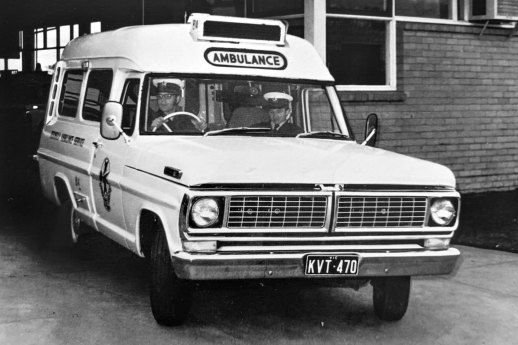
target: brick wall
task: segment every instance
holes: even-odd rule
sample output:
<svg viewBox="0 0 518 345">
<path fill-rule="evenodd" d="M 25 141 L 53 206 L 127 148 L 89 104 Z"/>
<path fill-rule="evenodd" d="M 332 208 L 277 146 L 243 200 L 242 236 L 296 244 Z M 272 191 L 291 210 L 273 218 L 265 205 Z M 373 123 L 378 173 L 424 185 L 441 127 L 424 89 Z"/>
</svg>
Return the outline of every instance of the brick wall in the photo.
<svg viewBox="0 0 518 345">
<path fill-rule="evenodd" d="M 518 37 L 509 37 L 510 31 L 503 29 L 488 29 L 480 37 L 481 27 L 475 27 L 406 23 L 399 23 L 397 48 L 398 52 L 398 92 L 378 93 L 374 95 L 366 93 L 342 93 L 341 97 L 358 139 L 363 139 L 364 118 L 373 111 L 380 116 L 380 131 L 378 147 L 440 163 L 449 167 L 456 175 L 459 190 L 464 193 L 507 190 L 518 188 Z M 375 101 L 357 102 L 361 98 Z"/>
</svg>

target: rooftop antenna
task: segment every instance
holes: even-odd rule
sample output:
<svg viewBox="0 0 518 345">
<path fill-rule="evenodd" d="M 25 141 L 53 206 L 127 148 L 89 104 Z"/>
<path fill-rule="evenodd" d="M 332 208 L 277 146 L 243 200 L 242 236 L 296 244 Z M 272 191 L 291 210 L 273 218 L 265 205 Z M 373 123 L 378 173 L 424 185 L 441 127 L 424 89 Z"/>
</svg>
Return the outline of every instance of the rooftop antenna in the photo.
<svg viewBox="0 0 518 345">
<path fill-rule="evenodd" d="M 187 11 L 185 11 L 184 14 L 184 24 L 188 23 L 187 22 Z"/>
</svg>

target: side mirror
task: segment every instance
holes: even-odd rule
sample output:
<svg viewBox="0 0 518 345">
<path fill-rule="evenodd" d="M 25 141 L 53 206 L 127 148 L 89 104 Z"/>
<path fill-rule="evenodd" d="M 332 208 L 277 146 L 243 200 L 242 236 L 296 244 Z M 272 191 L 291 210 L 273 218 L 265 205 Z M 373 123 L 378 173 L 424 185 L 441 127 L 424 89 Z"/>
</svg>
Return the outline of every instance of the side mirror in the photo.
<svg viewBox="0 0 518 345">
<path fill-rule="evenodd" d="M 104 106 L 101 122 L 101 126 L 100 130 L 101 132 L 101 136 L 106 139 L 113 140 L 118 139 L 122 132 L 121 128 L 123 107 L 120 103 L 113 101 L 108 101 Z"/>
<path fill-rule="evenodd" d="M 369 114 L 366 120 L 365 131 L 364 138 L 365 136 L 364 142 L 363 140 L 362 145 L 365 145 L 373 147 L 376 145 L 378 130 L 378 118 L 377 114 L 373 113 Z"/>
</svg>

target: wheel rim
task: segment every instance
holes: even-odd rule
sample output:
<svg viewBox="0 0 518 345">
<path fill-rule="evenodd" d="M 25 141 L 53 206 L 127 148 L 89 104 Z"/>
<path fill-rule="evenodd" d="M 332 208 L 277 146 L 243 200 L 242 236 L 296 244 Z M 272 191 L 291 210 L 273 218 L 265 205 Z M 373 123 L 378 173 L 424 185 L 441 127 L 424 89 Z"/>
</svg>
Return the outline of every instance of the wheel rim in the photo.
<svg viewBox="0 0 518 345">
<path fill-rule="evenodd" d="M 77 216 L 77 212 L 72 205 L 70 217 L 70 228 L 71 238 L 74 243 L 77 243 L 78 239 L 78 235 L 77 235 L 79 227 L 81 223 L 81 219 Z"/>
</svg>

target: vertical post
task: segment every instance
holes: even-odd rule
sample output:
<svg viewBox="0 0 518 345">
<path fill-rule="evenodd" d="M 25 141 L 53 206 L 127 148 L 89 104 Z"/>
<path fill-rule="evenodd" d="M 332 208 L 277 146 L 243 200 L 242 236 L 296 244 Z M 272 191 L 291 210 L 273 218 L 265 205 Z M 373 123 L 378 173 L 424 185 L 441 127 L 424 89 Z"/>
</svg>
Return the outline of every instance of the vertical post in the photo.
<svg viewBox="0 0 518 345">
<path fill-rule="evenodd" d="M 464 2 L 463 0 L 464 6 L 462 12 L 462 16 L 458 18 L 465 21 L 468 21 L 471 14 L 472 6 L 472 1 L 465 0 Z"/>
<path fill-rule="evenodd" d="M 36 60 L 35 53 L 36 55 L 34 36 L 34 30 L 32 29 L 24 28 L 22 36 L 23 41 L 22 46 L 23 47 L 22 52 L 22 71 L 34 71 L 36 64 Z"/>
<path fill-rule="evenodd" d="M 56 25 L 56 62 L 60 60 L 60 53 L 61 41 L 61 37 L 60 26 L 58 25 Z"/>
<path fill-rule="evenodd" d="M 146 24 L 145 23 L 145 0 L 142 0 L 142 25 Z"/>
<path fill-rule="evenodd" d="M 90 22 L 82 22 L 84 23 L 79 23 L 79 36 L 84 36 L 82 35 L 90 34 Z"/>
<path fill-rule="evenodd" d="M 449 18 L 447 19 L 459 20 L 459 15 L 458 17 L 459 10 L 458 5 L 459 7 L 459 2 L 455 1 L 451 1 L 449 5 L 449 14 L 448 12 Z"/>
<path fill-rule="evenodd" d="M 304 33 L 305 39 L 312 43 L 324 62 L 326 61 L 326 1 L 316 0 L 304 0 Z"/>
</svg>

